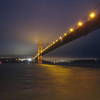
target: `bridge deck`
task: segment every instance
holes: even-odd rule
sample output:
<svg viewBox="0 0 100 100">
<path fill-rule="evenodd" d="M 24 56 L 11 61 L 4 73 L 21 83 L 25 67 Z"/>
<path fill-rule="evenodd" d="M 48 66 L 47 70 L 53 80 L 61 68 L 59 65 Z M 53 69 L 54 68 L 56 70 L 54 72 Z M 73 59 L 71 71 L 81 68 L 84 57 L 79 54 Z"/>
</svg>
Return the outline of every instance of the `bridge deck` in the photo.
<svg viewBox="0 0 100 100">
<path fill-rule="evenodd" d="M 85 36 L 90 33 L 100 28 L 100 14 L 99 14 L 96 16 L 97 17 L 91 20 L 86 21 L 83 26 L 76 29 L 72 32 L 67 35 L 68 36 L 63 36 L 62 40 L 59 39 L 56 43 L 52 45 L 48 48 L 43 50 L 44 51 L 40 54 L 38 54 L 35 56 L 35 60 L 39 55 L 45 55 L 50 52 L 57 48 L 61 47 L 59 46 L 63 46 L 63 45 L 68 43 L 83 36 Z"/>
</svg>

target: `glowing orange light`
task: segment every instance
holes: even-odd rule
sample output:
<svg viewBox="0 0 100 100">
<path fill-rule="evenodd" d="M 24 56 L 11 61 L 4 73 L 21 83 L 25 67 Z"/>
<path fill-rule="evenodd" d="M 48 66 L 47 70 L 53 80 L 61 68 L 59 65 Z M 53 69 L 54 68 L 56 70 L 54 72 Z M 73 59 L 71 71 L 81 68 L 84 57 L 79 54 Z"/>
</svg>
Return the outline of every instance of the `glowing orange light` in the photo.
<svg viewBox="0 0 100 100">
<path fill-rule="evenodd" d="M 55 42 L 52 43 L 55 44 Z"/>
<path fill-rule="evenodd" d="M 91 19 L 95 18 L 96 17 L 96 13 L 95 12 L 91 12 L 89 16 Z"/>
<path fill-rule="evenodd" d="M 45 48 L 48 49 L 50 47 Z"/>
<path fill-rule="evenodd" d="M 59 39 L 62 40 L 63 39 L 60 35 Z"/>
<path fill-rule="evenodd" d="M 67 33 L 64 33 L 64 36 L 67 36 Z"/>
<path fill-rule="evenodd" d="M 69 31 L 72 32 L 74 31 L 74 28 L 70 28 Z"/>
<path fill-rule="evenodd" d="M 81 21 L 79 21 L 78 24 L 78 26 L 83 26 L 83 22 Z"/>
<path fill-rule="evenodd" d="M 58 42 L 58 40 L 55 41 Z"/>
</svg>

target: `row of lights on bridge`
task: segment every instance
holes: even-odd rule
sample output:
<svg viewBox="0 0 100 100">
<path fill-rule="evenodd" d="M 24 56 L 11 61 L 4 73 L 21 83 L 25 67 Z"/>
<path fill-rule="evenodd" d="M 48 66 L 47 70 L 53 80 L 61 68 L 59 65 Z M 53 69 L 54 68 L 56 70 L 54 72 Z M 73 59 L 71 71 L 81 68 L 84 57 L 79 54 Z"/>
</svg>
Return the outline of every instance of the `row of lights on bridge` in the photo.
<svg viewBox="0 0 100 100">
<path fill-rule="evenodd" d="M 60 35 L 59 39 L 55 40 L 57 41 L 52 42 L 52 44 L 51 44 L 42 51 L 41 53 L 56 43 L 60 40 L 63 40 L 63 37 L 61 36 Z M 89 15 L 89 20 L 94 19 L 96 17 L 96 13 L 95 12 L 91 12 Z M 78 27 L 82 27 L 84 25 L 83 21 L 79 21 L 77 24 Z M 72 27 L 69 29 L 69 33 L 75 32 L 73 31 L 76 30 Z M 64 33 L 64 37 L 68 36 L 67 35 L 67 33 Z"/>
</svg>

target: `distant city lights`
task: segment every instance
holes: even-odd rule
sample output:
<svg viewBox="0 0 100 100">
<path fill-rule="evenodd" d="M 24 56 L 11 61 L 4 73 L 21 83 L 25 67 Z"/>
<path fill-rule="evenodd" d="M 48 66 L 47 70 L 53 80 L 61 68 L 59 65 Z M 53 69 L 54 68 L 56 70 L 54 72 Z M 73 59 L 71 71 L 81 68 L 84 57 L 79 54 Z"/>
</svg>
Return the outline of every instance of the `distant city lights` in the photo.
<svg viewBox="0 0 100 100">
<path fill-rule="evenodd" d="M 32 62 L 32 58 L 19 58 L 18 60 L 22 62 L 26 61 L 31 62 Z"/>
<path fill-rule="evenodd" d="M 26 59 L 30 62 L 32 61 L 32 58 L 30 58 Z"/>
</svg>

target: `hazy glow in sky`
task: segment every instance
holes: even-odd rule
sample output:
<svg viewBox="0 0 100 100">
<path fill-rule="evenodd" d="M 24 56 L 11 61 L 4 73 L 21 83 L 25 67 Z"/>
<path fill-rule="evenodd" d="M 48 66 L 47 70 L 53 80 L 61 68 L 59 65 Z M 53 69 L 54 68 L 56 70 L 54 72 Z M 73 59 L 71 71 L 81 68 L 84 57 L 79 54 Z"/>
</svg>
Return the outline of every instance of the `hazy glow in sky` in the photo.
<svg viewBox="0 0 100 100">
<path fill-rule="evenodd" d="M 87 18 L 87 14 L 99 3 L 99 0 L 0 0 L 0 55 L 32 55 L 36 53 L 37 47 L 37 42 L 41 40 L 43 42 L 44 46 L 51 42 L 53 40 L 54 40 L 60 35 L 67 31 L 68 28 L 72 25 L 76 24 L 78 20 Z M 100 50 L 100 41 L 98 37 L 100 37 L 99 31 L 94 34 L 92 34 L 90 35 L 85 38 L 80 39 L 76 41 L 61 48 L 53 53 L 53 55 L 58 56 L 56 55 L 60 56 L 59 54 L 66 56 L 84 56 L 84 54 L 87 56 L 98 56 L 100 57 L 98 54 Z M 74 52 L 73 50 L 74 48 Z"/>
</svg>

